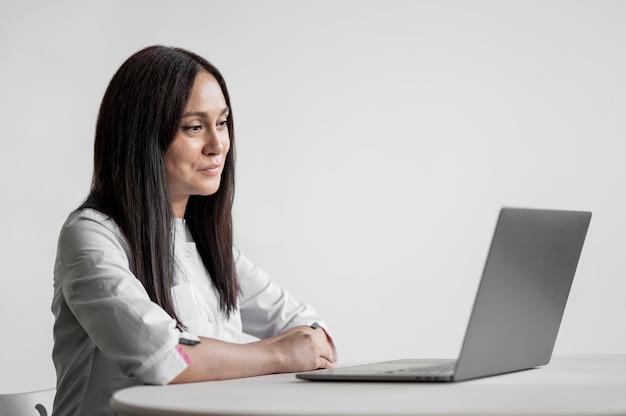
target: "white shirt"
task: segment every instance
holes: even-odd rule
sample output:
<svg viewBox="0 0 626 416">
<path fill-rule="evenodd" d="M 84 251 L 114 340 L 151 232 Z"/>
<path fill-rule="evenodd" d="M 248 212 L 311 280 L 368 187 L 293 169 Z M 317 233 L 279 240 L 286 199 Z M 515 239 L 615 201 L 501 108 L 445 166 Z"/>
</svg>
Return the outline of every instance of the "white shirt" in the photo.
<svg viewBox="0 0 626 416">
<path fill-rule="evenodd" d="M 166 384 L 186 368 L 188 364 L 177 348 L 181 333 L 176 327 L 176 321 L 150 299 L 143 286 L 130 270 L 130 249 L 118 226 L 110 218 L 95 210 L 87 209 L 72 213 L 61 230 L 54 272 L 54 293 L 52 308 L 55 317 L 53 358 L 57 372 L 57 393 L 53 412 L 60 415 L 87 415 L 112 414 L 107 402 L 114 391 L 135 384 Z M 241 288 L 237 309 L 227 318 L 219 307 L 219 297 L 202 262 L 184 220 L 177 219 L 175 223 L 175 255 L 176 265 L 175 286 L 171 289 L 177 313 L 191 336 L 203 336 L 231 342 L 243 342 L 243 333 L 262 338 L 271 337 L 298 325 L 324 324 L 311 306 L 299 302 L 272 282 L 267 274 L 258 268 L 234 248 L 236 272 Z"/>
</svg>

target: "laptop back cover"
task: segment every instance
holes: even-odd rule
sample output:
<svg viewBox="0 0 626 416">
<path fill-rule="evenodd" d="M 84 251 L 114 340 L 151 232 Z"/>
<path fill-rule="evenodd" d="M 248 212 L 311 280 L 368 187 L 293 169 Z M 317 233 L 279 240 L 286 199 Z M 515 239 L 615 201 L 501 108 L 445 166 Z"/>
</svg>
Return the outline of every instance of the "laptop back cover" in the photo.
<svg viewBox="0 0 626 416">
<path fill-rule="evenodd" d="M 591 217 L 589 212 L 543 210 L 503 208 L 498 220 L 459 358 L 454 379 L 461 380 L 515 371 L 547 364 L 550 360 Z"/>
</svg>

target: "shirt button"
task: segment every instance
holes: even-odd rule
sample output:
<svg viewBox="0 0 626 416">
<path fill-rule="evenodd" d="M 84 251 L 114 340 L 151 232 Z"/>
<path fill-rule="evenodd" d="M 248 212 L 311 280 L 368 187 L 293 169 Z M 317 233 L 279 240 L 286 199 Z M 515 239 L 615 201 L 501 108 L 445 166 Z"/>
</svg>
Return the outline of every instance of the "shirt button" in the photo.
<svg viewBox="0 0 626 416">
<path fill-rule="evenodd" d="M 190 251 L 185 251 L 185 256 L 187 257 L 191 257 L 191 255 L 192 255 Z"/>
<path fill-rule="evenodd" d="M 208 314 L 208 322 L 210 323 L 214 323 L 214 321 L 215 321 L 213 316 L 210 314 Z"/>
</svg>

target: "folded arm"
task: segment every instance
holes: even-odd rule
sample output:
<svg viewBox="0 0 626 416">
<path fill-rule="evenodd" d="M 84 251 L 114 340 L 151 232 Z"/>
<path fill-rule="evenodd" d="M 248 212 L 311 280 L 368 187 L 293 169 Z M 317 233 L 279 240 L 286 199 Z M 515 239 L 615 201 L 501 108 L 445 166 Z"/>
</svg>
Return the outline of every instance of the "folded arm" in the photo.
<svg viewBox="0 0 626 416">
<path fill-rule="evenodd" d="M 247 344 L 235 344 L 209 338 L 200 338 L 200 343 L 196 345 L 180 345 L 181 349 L 188 357 L 189 366 L 170 383 L 177 383 L 227 379 L 276 373 L 305 371 L 323 368 L 331 368 L 333 364 L 333 348 L 328 338 L 323 330 L 303 326 L 292 329 L 278 336 Z"/>
</svg>

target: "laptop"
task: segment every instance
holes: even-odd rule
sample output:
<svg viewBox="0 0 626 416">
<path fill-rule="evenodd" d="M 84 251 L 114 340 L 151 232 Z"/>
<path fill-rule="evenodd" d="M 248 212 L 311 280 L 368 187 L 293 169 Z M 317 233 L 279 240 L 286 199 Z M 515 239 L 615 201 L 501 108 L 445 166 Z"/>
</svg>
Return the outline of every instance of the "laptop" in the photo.
<svg viewBox="0 0 626 416">
<path fill-rule="evenodd" d="M 406 359 L 298 373 L 296 377 L 303 380 L 324 381 L 404 381 L 454 382 L 513 372 L 542 366 L 549 363 L 583 245 L 591 218 L 591 212 L 508 208 L 503 208 L 500 212 L 460 353 L 456 360 L 425 359 Z"/>
</svg>

